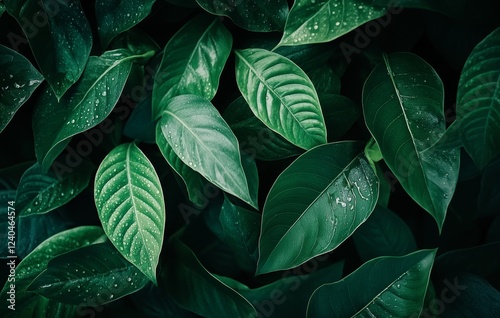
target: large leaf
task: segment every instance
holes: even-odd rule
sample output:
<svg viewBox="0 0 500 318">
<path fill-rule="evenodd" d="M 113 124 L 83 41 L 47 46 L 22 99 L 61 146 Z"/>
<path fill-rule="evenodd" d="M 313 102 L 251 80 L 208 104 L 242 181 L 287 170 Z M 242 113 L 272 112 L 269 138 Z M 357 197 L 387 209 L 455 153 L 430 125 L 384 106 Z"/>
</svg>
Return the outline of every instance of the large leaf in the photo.
<svg viewBox="0 0 500 318">
<path fill-rule="evenodd" d="M 0 68 L 2 71 L 0 74 L 0 132 L 2 132 L 18 110 L 32 94 L 44 79 L 43 77 L 24 56 L 0 44 Z"/>
<path fill-rule="evenodd" d="M 447 208 L 454 192 L 458 177 L 459 163 L 459 154 L 458 149 L 445 150 L 437 147 L 430 147 L 444 134 L 445 124 L 443 111 L 444 91 L 442 82 L 430 65 L 417 56 L 409 53 L 396 53 L 389 56 L 384 55 L 384 63 L 375 68 L 366 81 L 363 90 L 363 108 L 366 124 L 379 146 L 384 159 L 405 190 L 414 200 L 434 217 L 440 230 L 444 221 Z"/>
<path fill-rule="evenodd" d="M 294 63 L 281 55 L 261 49 L 236 50 L 236 78 L 239 89 L 255 115 L 270 128 L 278 133 L 294 144 L 306 150 L 326 142 L 326 130 L 318 96 L 312 83 L 305 73 Z"/>
<path fill-rule="evenodd" d="M 172 37 L 165 47 L 162 61 L 155 78 L 153 90 L 153 115 L 155 119 L 161 116 L 162 106 L 167 101 L 173 97 L 184 94 L 193 94 L 211 100 L 214 96 L 218 88 L 220 76 L 231 50 L 232 44 L 232 36 L 219 19 L 206 15 L 201 15 L 189 22 Z M 166 100 L 161 104 L 162 99 Z"/>
<path fill-rule="evenodd" d="M 28 291 L 37 293 L 47 298 L 68 304 L 86 306 L 98 306 L 118 299 L 134 292 L 144 287 L 149 279 L 123 257 L 110 242 L 87 246 L 58 256 L 49 261 L 47 267 L 29 286 Z"/>
<path fill-rule="evenodd" d="M 459 125 L 460 137 L 462 143 L 478 167 L 483 168 L 495 157 L 500 153 L 500 61 L 497 57 L 500 53 L 500 28 L 497 28 L 474 48 L 463 68 L 458 86 L 456 111 L 457 117 L 455 125 Z"/>
<path fill-rule="evenodd" d="M 26 216 L 34 214 L 41 214 L 49 212 L 65 204 L 74 198 L 87 187 L 94 171 L 92 164 L 86 162 L 72 172 L 60 177 L 51 171 L 42 174 L 40 165 L 36 163 L 23 174 L 18 187 L 16 197 L 16 207 L 18 211 L 18 216 Z"/>
<path fill-rule="evenodd" d="M 397 257 L 380 257 L 367 262 L 350 275 L 337 282 L 323 285 L 314 292 L 309 301 L 307 312 L 307 317 L 402 317 L 419 316 L 422 309 L 436 250 L 421 250 L 405 256 Z"/>
<path fill-rule="evenodd" d="M 35 278 L 45 270 L 49 261 L 54 257 L 78 248 L 101 241 L 105 238 L 103 231 L 100 227 L 92 226 L 82 226 L 73 229 L 61 232 L 49 238 L 43 242 L 19 263 L 16 267 L 15 286 L 16 284 L 16 311 L 12 312 L 12 317 L 35 317 L 37 313 L 47 316 L 47 313 L 59 306 L 57 301 L 48 300 L 36 294 L 25 291 Z M 0 294 L 3 300 L 8 298 L 6 294 L 10 287 L 10 282 L 6 282 Z"/>
<path fill-rule="evenodd" d="M 163 108 L 162 117 L 157 125 L 157 140 L 165 139 L 179 158 L 192 169 L 198 172 L 209 181 L 229 193 L 236 196 L 244 201 L 257 208 L 256 193 L 252 193 L 243 169 L 240 155 L 238 141 L 229 127 L 212 104 L 206 99 L 193 95 L 182 95 L 174 98 Z M 166 151 L 163 156 L 169 156 Z M 156 142 L 161 145 L 164 141 Z M 160 149 L 164 152 L 169 149 Z"/>
<path fill-rule="evenodd" d="M 100 219 L 106 234 L 114 245 L 126 259 L 136 266 L 152 281 L 156 284 L 156 269 L 163 242 L 166 216 L 164 199 L 161 184 L 152 164 L 140 149 L 133 143 L 119 145 L 107 155 L 100 165 L 96 175 L 94 187 L 94 197 Z"/>
<path fill-rule="evenodd" d="M 99 57 L 91 57 L 81 78 L 59 102 L 51 91 L 46 89 L 39 101 L 33 116 L 33 129 L 35 137 L 35 152 L 43 171 L 47 171 L 54 160 L 63 150 L 70 137 L 94 127 L 105 119 L 110 113 L 119 99 L 134 60 L 150 56 L 155 52 L 149 52 L 143 55 L 131 55 L 129 50 L 118 50 L 108 51 Z M 95 147 L 97 142 L 93 141 Z"/>
<path fill-rule="evenodd" d="M 333 40 L 347 33 L 365 23 L 372 20 L 382 17 L 386 12 L 385 8 L 375 6 L 364 0 L 353 0 L 349 1 L 341 0 L 296 0 L 288 16 L 283 36 L 279 45 L 297 45 L 326 42 Z"/>
<path fill-rule="evenodd" d="M 261 235 L 259 242 L 259 258 L 257 274 L 295 267 L 316 256 L 333 250 L 345 240 L 367 219 L 374 208 L 378 198 L 379 181 L 363 154 L 361 143 L 351 142 L 341 142 L 316 147 L 302 155 L 280 174 L 270 190 L 264 206 Z"/>
<path fill-rule="evenodd" d="M 248 30 L 258 32 L 281 31 L 284 26 L 288 12 L 288 5 L 286 0 L 261 1 L 257 0 L 241 0 L 237 1 L 231 0 L 221 0 L 217 1 L 205 0 L 195 0 L 199 5 L 208 12 L 221 16 L 228 16 L 237 25 Z"/>
<path fill-rule="evenodd" d="M 367 261 L 373 258 L 381 256 L 399 256 L 407 254 L 417 250 L 417 245 L 410 229 L 406 223 L 396 214 L 390 210 L 379 206 L 377 206 L 367 221 L 360 226 L 352 236 L 358 252 L 363 261 Z"/>
<path fill-rule="evenodd" d="M 178 239 L 174 239 L 170 248 L 170 253 L 167 258 L 167 264 L 162 275 L 163 279 L 160 286 L 166 289 L 168 295 L 183 307 L 195 313 L 204 317 L 253 317 L 257 316 L 254 309 L 250 303 L 237 292 L 225 284 L 204 268 L 191 249 Z"/>
<path fill-rule="evenodd" d="M 90 26 L 83 11 L 79 0 L 56 1 L 52 0 L 5 0 L 5 4 L 9 13 L 17 19 L 30 43 L 31 48 L 42 73 L 54 92 L 56 99 L 60 99 L 65 92 L 80 78 L 88 60 L 92 44 L 92 35 Z"/>
<path fill-rule="evenodd" d="M 152 7 L 156 0 L 130 0 L 126 1 L 118 0 L 97 0 L 95 5 L 97 24 L 102 46 L 106 47 L 115 36 L 133 27 L 149 15 Z"/>
</svg>

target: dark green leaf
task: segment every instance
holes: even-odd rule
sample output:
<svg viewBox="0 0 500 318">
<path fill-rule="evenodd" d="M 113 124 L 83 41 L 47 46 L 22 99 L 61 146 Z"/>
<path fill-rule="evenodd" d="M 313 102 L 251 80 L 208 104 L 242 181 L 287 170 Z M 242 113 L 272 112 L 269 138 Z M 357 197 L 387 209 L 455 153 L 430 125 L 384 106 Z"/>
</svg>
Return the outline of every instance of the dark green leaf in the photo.
<svg viewBox="0 0 500 318">
<path fill-rule="evenodd" d="M 140 149 L 133 143 L 119 145 L 104 158 L 96 174 L 94 189 L 94 197 L 100 219 L 107 236 L 124 257 L 133 264 L 152 281 L 156 284 L 156 269 L 163 242 L 166 214 L 162 188 L 157 174 L 152 164 Z"/>
<path fill-rule="evenodd" d="M 319 100 L 313 84 L 307 76 L 298 66 L 288 59 L 278 54 L 261 49 L 247 49 L 236 51 L 236 77 L 239 89 L 255 115 L 270 128 L 275 131 L 294 144 L 306 150 L 326 142 L 326 130 Z"/>
<path fill-rule="evenodd" d="M 140 270 L 123 258 L 110 242 L 87 246 L 58 256 L 49 261 L 46 270 L 36 277 L 27 290 L 36 293 L 48 298 L 64 303 L 83 306 L 97 306 L 108 303 L 132 293 L 144 287 L 149 280 Z"/>
<path fill-rule="evenodd" d="M 193 95 L 183 95 L 172 98 L 163 109 L 162 116 L 157 125 L 156 136 L 157 140 L 165 139 L 179 158 L 192 169 L 198 172 L 209 181 L 229 193 L 236 196 L 252 206 L 257 207 L 256 194 L 252 194 L 242 164 L 239 150 L 238 141 L 229 127 L 212 104 L 206 99 Z M 171 156 L 165 153 L 166 158 Z M 159 144 L 164 143 L 160 140 Z M 164 151 L 169 149 L 160 149 Z"/>
<path fill-rule="evenodd" d="M 149 52 L 143 55 L 133 55 L 127 50 L 106 51 L 101 57 L 91 57 L 81 78 L 59 102 L 51 91 L 46 89 L 39 101 L 33 116 L 33 129 L 35 137 L 35 152 L 43 171 L 47 171 L 54 160 L 63 150 L 70 137 L 87 130 L 102 122 L 110 113 L 119 99 L 134 60 L 152 56 L 153 52 Z"/>
<path fill-rule="evenodd" d="M 128 137 L 132 139 L 137 139 L 147 143 L 155 143 L 155 128 L 156 123 L 152 119 L 152 102 L 151 95 L 148 95 L 145 99 L 140 102 L 134 109 L 126 123 L 124 127 L 123 134 Z"/>
<path fill-rule="evenodd" d="M 330 94 L 323 94 L 319 94 L 319 100 L 320 100 L 328 134 L 328 141 L 337 141 L 346 133 L 347 133 L 352 126 L 361 115 L 361 110 L 353 101 L 346 97 L 340 95 Z"/>
<path fill-rule="evenodd" d="M 43 80 L 43 76 L 39 73 L 27 59 L 20 54 L 0 44 L 0 68 L 2 71 L 0 74 L 0 131 L 1 133 L 14 116 L 17 111 L 30 97 Z"/>
<path fill-rule="evenodd" d="M 78 0 L 55 1 L 51 0 L 4 0 L 8 13 L 16 18 L 28 39 L 31 48 L 43 75 L 51 87 L 57 100 L 80 78 L 88 60 L 92 44 L 92 35 L 90 26 Z"/>
<path fill-rule="evenodd" d="M 333 250 L 345 240 L 367 219 L 374 208 L 378 198 L 378 179 L 363 154 L 362 144 L 354 142 L 341 142 L 316 147 L 297 158 L 290 166 L 281 173 L 270 190 L 264 206 L 261 234 L 259 244 L 259 258 L 257 274 L 295 267 L 316 256 Z"/>
<path fill-rule="evenodd" d="M 152 7 L 156 0 L 130 0 L 126 1 L 118 0 L 97 0 L 95 5 L 97 24 L 99 34 L 103 48 L 106 48 L 113 38 L 119 34 L 133 27 L 149 15 Z"/>
<path fill-rule="evenodd" d="M 363 90 L 363 107 L 366 125 L 379 146 L 384 159 L 403 187 L 414 200 L 434 217 L 440 231 L 446 215 L 446 211 L 455 189 L 458 178 L 459 162 L 459 149 L 445 150 L 431 146 L 444 134 L 445 126 L 443 110 L 444 96 L 443 84 L 433 68 L 419 57 L 409 53 L 396 53 L 389 56 L 384 56 L 384 64 L 377 66 L 366 81 Z"/>
<path fill-rule="evenodd" d="M 367 261 L 373 258 L 381 256 L 399 256 L 407 254 L 417 250 L 417 245 L 410 229 L 406 223 L 396 214 L 390 210 L 379 206 L 377 206 L 366 222 L 361 225 L 352 236 L 357 250 L 363 261 Z"/>
<path fill-rule="evenodd" d="M 288 5 L 286 0 L 261 1 L 257 0 L 241 0 L 237 1 L 231 0 L 221 0 L 217 1 L 205 0 L 196 0 L 201 7 L 210 13 L 221 16 L 228 16 L 237 25 L 243 28 L 252 31 L 259 32 L 282 31 L 285 23 L 288 12 Z"/>
<path fill-rule="evenodd" d="M 156 75 L 153 90 L 153 114 L 154 118 L 160 117 L 162 111 L 168 100 L 176 96 L 186 94 L 193 94 L 211 100 L 217 91 L 222 70 L 231 51 L 232 43 L 232 36 L 219 19 L 206 15 L 202 15 L 190 21 L 173 36 L 165 47 L 162 62 Z"/>
<path fill-rule="evenodd" d="M 421 250 L 405 256 L 395 257 L 379 257 L 364 264 L 354 272 L 338 282 L 323 285 L 314 292 L 309 301 L 307 312 L 307 317 L 402 317 L 419 316 L 422 309 L 436 250 Z"/>
<path fill-rule="evenodd" d="M 363 0 L 352 0 L 347 2 L 343 0 L 296 0 L 288 16 L 283 36 L 279 45 L 297 45 L 326 42 L 333 40 L 347 33 L 365 23 L 383 16 L 386 12 L 386 9 L 374 6 Z"/>
<path fill-rule="evenodd" d="M 308 74 L 316 90 L 321 97 L 321 93 L 328 94 L 340 94 L 341 85 L 340 76 L 333 71 L 331 67 L 323 65 Z"/>
</svg>

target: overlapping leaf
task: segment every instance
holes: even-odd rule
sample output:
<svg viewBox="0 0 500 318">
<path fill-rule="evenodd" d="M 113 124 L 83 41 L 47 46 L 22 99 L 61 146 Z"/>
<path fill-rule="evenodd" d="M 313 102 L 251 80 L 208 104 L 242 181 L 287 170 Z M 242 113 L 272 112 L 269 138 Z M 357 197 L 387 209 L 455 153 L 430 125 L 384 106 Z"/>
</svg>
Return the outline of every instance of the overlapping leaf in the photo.
<svg viewBox="0 0 500 318">
<path fill-rule="evenodd" d="M 239 89 L 255 115 L 258 118 L 270 128 L 281 135 L 292 143 L 306 150 L 326 142 L 326 130 L 323 116 L 317 94 L 311 81 L 301 69 L 290 60 L 278 54 L 261 49 L 236 50 L 236 78 Z"/>
<path fill-rule="evenodd" d="M 375 6 L 364 0 L 352 0 L 347 2 L 343 0 L 296 0 L 288 16 L 283 36 L 279 45 L 301 45 L 305 44 L 327 42 L 335 39 L 347 33 L 365 23 L 372 20 L 382 17 L 386 12 L 385 8 Z"/>
<path fill-rule="evenodd" d="M 229 193 L 236 196 L 254 207 L 258 206 L 256 201 L 257 195 L 254 188 L 250 187 L 243 168 L 237 139 L 229 127 L 212 104 L 206 99 L 193 95 L 183 95 L 172 98 L 163 109 L 162 116 L 157 125 L 156 139 L 159 145 L 164 144 L 164 138 L 179 158 L 190 168 L 198 172 L 209 181 Z M 168 148 L 161 150 L 166 158 L 169 158 Z"/>
<path fill-rule="evenodd" d="M 361 143 L 351 142 L 341 142 L 316 147 L 297 158 L 289 167 L 282 172 L 271 188 L 264 206 L 261 234 L 259 242 L 259 257 L 257 273 L 262 273 L 295 267 L 316 256 L 333 250 L 345 240 L 367 219 L 374 208 L 378 198 L 379 181 L 363 154 Z"/>
<path fill-rule="evenodd" d="M 321 103 L 323 113 L 328 134 L 328 141 L 337 141 L 346 133 L 347 133 L 356 121 L 361 115 L 361 109 L 350 99 L 341 95 L 324 93 L 319 95 L 319 99 Z"/>
<path fill-rule="evenodd" d="M 29 98 L 43 80 L 43 77 L 24 56 L 0 44 L 0 68 L 2 71 L 0 74 L 0 132 L 2 132 L 18 110 Z"/>
<path fill-rule="evenodd" d="M 307 317 L 402 317 L 419 316 L 422 309 L 436 250 L 423 250 L 399 257 L 379 257 L 364 264 L 354 272 L 338 282 L 323 285 L 314 292 L 309 301 L 307 312 Z"/>
<path fill-rule="evenodd" d="M 152 281 L 156 284 L 156 269 L 163 242 L 165 225 L 165 206 L 161 184 L 152 164 L 144 154 L 134 143 L 120 145 L 112 150 L 103 161 L 97 171 L 94 188 L 94 197 L 100 219 L 106 234 L 114 245 L 126 259 L 133 264 Z"/>
<path fill-rule="evenodd" d="M 35 137 L 35 153 L 43 171 L 47 171 L 54 160 L 63 150 L 71 137 L 79 133 L 86 131 L 102 122 L 110 113 L 119 99 L 134 60 L 146 57 L 150 57 L 153 52 L 149 52 L 142 55 L 131 55 L 128 50 L 118 50 L 108 51 L 99 57 L 91 57 L 81 78 L 58 103 L 55 95 L 48 88 L 44 91 L 38 103 L 33 116 L 33 129 Z M 95 146 L 101 141 L 92 140 Z M 103 132 L 96 133 L 102 136 Z"/>
<path fill-rule="evenodd" d="M 162 106 L 170 99 L 178 95 L 187 94 L 193 94 L 211 100 L 217 91 L 222 70 L 231 51 L 232 41 L 232 36 L 219 19 L 206 15 L 201 15 L 189 22 L 172 37 L 165 47 L 162 61 L 155 78 L 153 90 L 153 115 L 155 119 L 161 116 Z"/>
<path fill-rule="evenodd" d="M 57 1 L 51 0 L 5 0 L 5 5 L 9 14 L 16 18 L 23 30 L 29 42 L 34 55 L 42 73 L 54 92 L 56 99 L 60 99 L 65 92 L 80 78 L 88 60 L 92 44 L 92 34 L 90 26 L 78 0 Z"/>
<path fill-rule="evenodd" d="M 403 187 L 414 200 L 434 217 L 440 230 L 444 221 L 447 208 L 455 189 L 458 178 L 459 160 L 459 153 L 457 149 L 443 149 L 431 146 L 445 133 L 444 109 L 444 91 L 442 82 L 430 65 L 417 56 L 409 53 L 396 53 L 389 56 L 384 56 L 384 64 L 377 66 L 365 82 L 363 93 L 363 107 L 366 125 L 378 144 L 384 159 Z"/>
</svg>

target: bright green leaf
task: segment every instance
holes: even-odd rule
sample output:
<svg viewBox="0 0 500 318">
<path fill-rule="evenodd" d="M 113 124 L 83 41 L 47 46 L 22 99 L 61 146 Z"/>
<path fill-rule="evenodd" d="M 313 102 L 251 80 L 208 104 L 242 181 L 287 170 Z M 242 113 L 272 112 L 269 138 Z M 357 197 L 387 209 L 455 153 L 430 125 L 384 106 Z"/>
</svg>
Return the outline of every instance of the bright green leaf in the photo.
<svg viewBox="0 0 500 318">
<path fill-rule="evenodd" d="M 211 100 L 217 91 L 221 74 L 232 48 L 232 36 L 219 19 L 206 15 L 201 15 L 184 25 L 170 40 L 165 47 L 162 61 L 155 78 L 153 90 L 153 115 L 155 119 L 161 116 L 162 107 L 172 98 L 178 95 L 193 94 Z"/>
<path fill-rule="evenodd" d="M 35 137 L 35 152 L 43 171 L 47 171 L 54 160 L 63 150 L 70 137 L 82 132 L 86 131 L 100 123 L 110 114 L 118 100 L 122 91 L 134 60 L 150 56 L 154 52 L 149 52 L 143 55 L 131 55 L 128 50 L 115 50 L 106 52 L 99 57 L 91 57 L 81 78 L 59 102 L 51 91 L 46 89 L 39 101 L 33 116 L 33 129 Z M 100 142 L 93 140 L 94 145 Z"/>
<path fill-rule="evenodd" d="M 95 4 L 96 16 L 98 30 L 102 46 L 105 48 L 115 36 L 133 27 L 149 15 L 152 7 L 156 0 L 130 0 L 126 1 L 118 0 L 97 0 Z"/>
<path fill-rule="evenodd" d="M 212 104 L 206 99 L 193 95 L 183 95 L 172 98 L 163 109 L 162 116 L 157 125 L 156 136 L 158 145 L 164 143 L 160 139 L 165 139 L 179 158 L 192 169 L 198 172 L 209 181 L 223 190 L 241 199 L 252 206 L 257 207 L 256 196 L 251 193 L 242 165 L 239 149 L 238 141 L 229 127 Z M 166 158 L 170 156 L 167 152 L 163 154 Z M 169 149 L 160 149 L 164 152 Z"/>
<path fill-rule="evenodd" d="M 306 150 L 326 142 L 326 130 L 319 100 L 313 84 L 307 76 L 298 66 L 288 59 L 278 54 L 261 49 L 247 49 L 236 51 L 236 78 L 239 89 L 255 115 L 270 128 L 275 131 L 294 144 Z"/>
<path fill-rule="evenodd" d="M 500 53 L 500 28 L 497 28 L 474 48 L 463 68 L 458 86 L 457 97 L 457 117 L 455 126 L 459 124 L 460 138 L 466 150 L 479 168 L 483 169 L 490 161 L 500 153 L 500 61 L 498 57 Z"/>
<path fill-rule="evenodd" d="M 417 246 L 415 240 L 411 231 L 407 224 L 396 214 L 390 210 L 377 205 L 375 209 L 368 219 L 360 226 L 352 236 L 357 250 L 363 261 L 367 261 L 373 258 L 381 256 L 399 256 L 407 254 L 417 250 Z"/>
<path fill-rule="evenodd" d="M 79 0 L 56 1 L 52 0 L 4 0 L 7 10 L 20 24 L 29 42 L 34 55 L 42 73 L 54 92 L 56 99 L 60 99 L 63 95 L 80 77 L 87 63 L 92 45 L 92 35 L 90 26 L 83 11 Z"/>
<path fill-rule="evenodd" d="M 94 189 L 94 197 L 100 219 L 106 234 L 114 245 L 126 259 L 133 264 L 152 281 L 156 284 L 156 269 L 163 242 L 166 216 L 162 187 L 152 164 L 140 149 L 133 143 L 119 145 L 107 155 L 100 165 L 96 175 Z"/>
<path fill-rule="evenodd" d="M 395 257 L 379 257 L 364 264 L 354 272 L 338 282 L 323 285 L 314 292 L 309 301 L 307 312 L 308 317 L 405 317 L 419 316 L 422 309 L 436 250 L 421 250 L 405 256 Z"/>
<path fill-rule="evenodd" d="M 270 1 L 250 0 L 220 0 L 216 1 L 206 0 L 196 0 L 201 7 L 210 13 L 221 16 L 228 16 L 237 25 L 245 29 L 256 32 L 282 31 L 285 23 L 288 12 L 288 5 L 286 0 L 274 0 Z"/>
<path fill-rule="evenodd" d="M 48 262 L 47 269 L 37 276 L 29 287 L 28 291 L 37 293 L 47 298 L 68 304 L 84 306 L 97 306 L 114 301 L 132 293 L 144 287 L 148 281 L 147 277 L 140 272 L 136 267 L 123 258 L 110 242 L 87 246 L 58 256 Z"/>
<path fill-rule="evenodd" d="M 354 142 L 340 142 L 316 147 L 297 158 L 290 166 L 281 173 L 270 190 L 264 206 L 261 235 L 259 242 L 259 251 L 258 274 L 295 267 L 316 256 L 332 251 L 344 241 L 367 219 L 374 208 L 378 198 L 379 181 L 363 154 L 362 144 Z"/>
<path fill-rule="evenodd" d="M 444 91 L 442 82 L 430 65 L 417 56 L 409 53 L 396 53 L 389 56 L 384 56 L 384 64 L 377 66 L 366 80 L 363 91 L 363 107 L 366 125 L 379 146 L 384 159 L 403 187 L 416 202 L 432 215 L 441 230 L 445 217 L 447 208 L 455 189 L 458 178 L 459 162 L 459 149 L 446 150 L 431 146 L 444 134 L 445 124 L 443 111 Z"/>
<path fill-rule="evenodd" d="M 279 45 L 297 45 L 326 42 L 333 40 L 345 34 L 367 22 L 382 17 L 386 12 L 385 8 L 374 6 L 363 0 L 353 0 L 349 1 L 339 0 L 296 0 L 288 16 L 283 36 Z"/>
<path fill-rule="evenodd" d="M 0 68 L 2 71 L 0 74 L 0 132 L 2 132 L 18 110 L 32 94 L 44 79 L 43 77 L 24 56 L 0 44 Z"/>
</svg>

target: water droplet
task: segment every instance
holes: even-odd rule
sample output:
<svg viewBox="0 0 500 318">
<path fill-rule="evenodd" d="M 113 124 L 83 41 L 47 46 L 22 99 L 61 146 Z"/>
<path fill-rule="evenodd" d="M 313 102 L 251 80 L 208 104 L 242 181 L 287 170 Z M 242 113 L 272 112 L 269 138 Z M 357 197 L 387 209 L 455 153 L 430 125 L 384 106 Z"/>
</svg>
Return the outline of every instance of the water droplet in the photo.
<svg viewBox="0 0 500 318">
<path fill-rule="evenodd" d="M 72 119 L 71 122 L 71 124 L 74 124 L 75 123 L 75 119 Z"/>
</svg>

